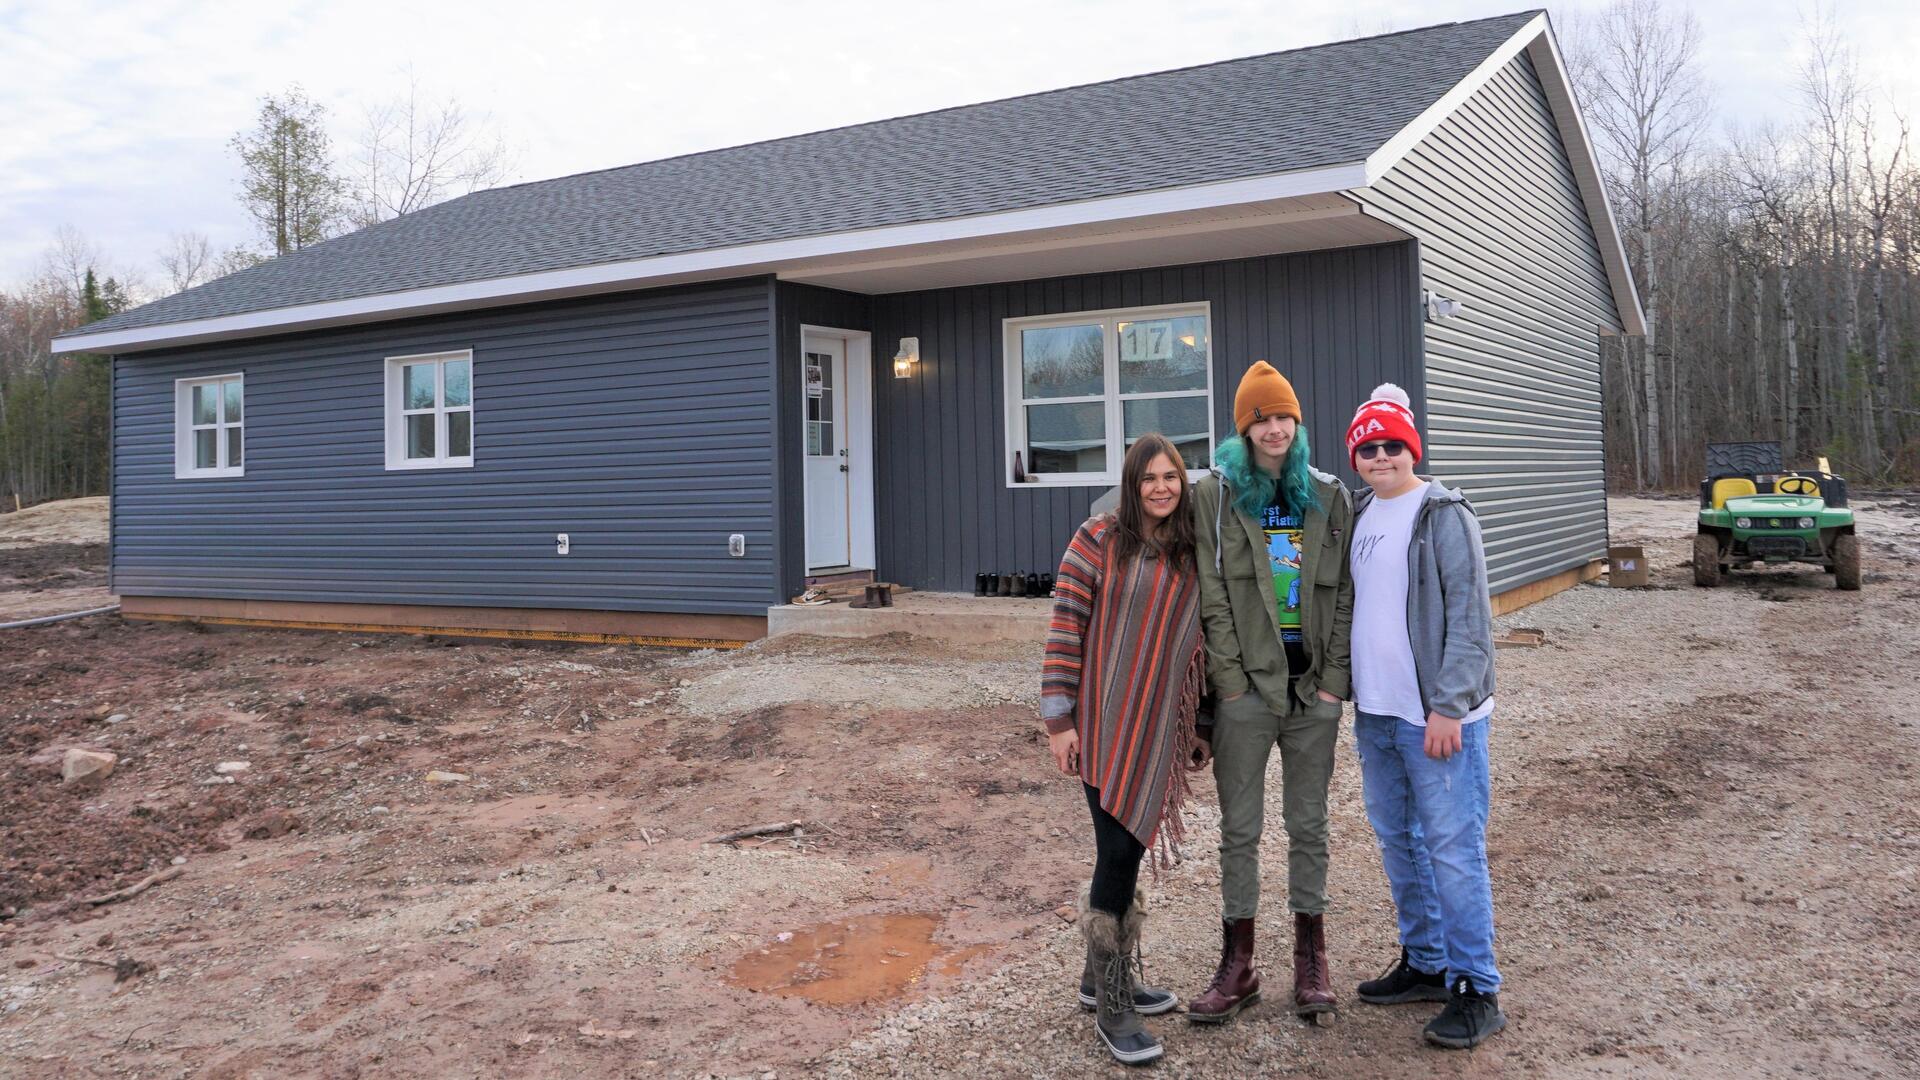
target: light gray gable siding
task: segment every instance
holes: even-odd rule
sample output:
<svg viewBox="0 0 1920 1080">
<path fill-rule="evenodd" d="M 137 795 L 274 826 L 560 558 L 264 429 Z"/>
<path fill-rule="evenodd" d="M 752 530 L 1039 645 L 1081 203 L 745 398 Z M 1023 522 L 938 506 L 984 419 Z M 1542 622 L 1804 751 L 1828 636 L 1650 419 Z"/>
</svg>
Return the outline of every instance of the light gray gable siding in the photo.
<svg viewBox="0 0 1920 1080">
<path fill-rule="evenodd" d="M 1353 192 L 1370 212 L 1419 237 L 1423 287 L 1467 305 L 1462 317 L 1425 323 L 1427 453 L 1432 474 L 1465 490 L 1479 511 L 1486 537 L 1492 588 L 1497 592 L 1603 557 L 1607 541 L 1599 331 L 1621 327 L 1595 236 L 1539 78 L 1524 51 L 1469 99 L 1371 189 Z"/>
<path fill-rule="evenodd" d="M 580 302 L 525 306 L 263 341 L 119 357 L 115 365 L 113 573 L 122 595 L 763 615 L 775 596 L 770 287 L 759 279 L 716 286 L 662 290 Z M 390 472 L 385 469 L 383 372 L 386 356 L 472 348 L 476 463 L 472 468 Z M 245 477 L 174 478 L 174 380 L 230 372 L 245 374 Z M 746 558 L 727 556 L 728 533 L 748 539 Z M 570 534 L 572 554 L 556 555 L 557 533 Z"/>
</svg>

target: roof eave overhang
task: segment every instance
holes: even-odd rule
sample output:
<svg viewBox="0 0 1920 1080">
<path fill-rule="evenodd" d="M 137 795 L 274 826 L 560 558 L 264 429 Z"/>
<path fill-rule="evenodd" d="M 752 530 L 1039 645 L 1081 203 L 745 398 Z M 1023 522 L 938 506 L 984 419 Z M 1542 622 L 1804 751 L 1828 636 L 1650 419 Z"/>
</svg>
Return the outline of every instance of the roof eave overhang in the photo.
<svg viewBox="0 0 1920 1080">
<path fill-rule="evenodd" d="M 1527 51 L 1541 80 L 1575 176 L 1606 271 L 1625 335 L 1644 336 L 1646 330 L 1644 313 L 1585 121 L 1546 13 L 1539 13 L 1523 25 L 1453 88 L 1367 158 L 1365 184 L 1370 187 L 1521 52 Z"/>
<path fill-rule="evenodd" d="M 848 256 L 871 257 L 902 249 L 927 250 L 945 242 L 1019 237 L 1092 224 L 1128 222 L 1187 212 L 1252 205 L 1301 196 L 1342 192 L 1365 184 L 1365 163 L 1353 162 L 1230 181 L 1012 211 L 654 257 L 119 330 L 73 333 L 54 339 L 54 352 L 126 353 L 359 324 L 500 305 L 769 274 L 820 259 Z"/>
</svg>

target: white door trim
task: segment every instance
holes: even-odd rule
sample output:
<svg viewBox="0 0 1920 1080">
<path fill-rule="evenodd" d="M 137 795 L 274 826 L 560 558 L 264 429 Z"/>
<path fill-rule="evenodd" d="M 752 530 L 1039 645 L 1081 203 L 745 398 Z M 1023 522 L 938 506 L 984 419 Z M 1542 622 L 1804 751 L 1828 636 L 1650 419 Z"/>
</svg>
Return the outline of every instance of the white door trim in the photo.
<svg viewBox="0 0 1920 1080">
<path fill-rule="evenodd" d="M 800 328 L 802 354 L 807 336 L 834 337 L 846 343 L 847 387 L 846 445 L 849 452 L 848 498 L 850 566 L 862 569 L 876 569 L 874 432 L 873 427 L 874 373 L 870 332 L 803 324 Z M 804 453 L 804 444 L 789 448 L 790 452 Z M 804 440 L 804 424 L 798 437 Z"/>
</svg>

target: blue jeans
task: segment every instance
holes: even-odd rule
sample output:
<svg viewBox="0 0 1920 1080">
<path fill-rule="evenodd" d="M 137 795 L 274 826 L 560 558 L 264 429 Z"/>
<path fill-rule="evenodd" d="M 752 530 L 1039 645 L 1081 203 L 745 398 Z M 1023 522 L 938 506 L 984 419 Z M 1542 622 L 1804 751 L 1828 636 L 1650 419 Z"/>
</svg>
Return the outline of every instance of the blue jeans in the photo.
<svg viewBox="0 0 1920 1080">
<path fill-rule="evenodd" d="M 1494 922 L 1485 837 L 1490 798 L 1488 751 L 1490 717 L 1462 726 L 1462 749 L 1445 761 L 1427 757 L 1424 748 L 1425 729 L 1395 718 L 1360 712 L 1355 720 L 1355 743 L 1360 757 L 1365 803 L 1398 913 L 1400 939 L 1414 968 L 1431 973 L 1446 971 L 1450 983 L 1465 975 L 1479 992 L 1496 992 L 1502 983 L 1494 960 Z"/>
</svg>

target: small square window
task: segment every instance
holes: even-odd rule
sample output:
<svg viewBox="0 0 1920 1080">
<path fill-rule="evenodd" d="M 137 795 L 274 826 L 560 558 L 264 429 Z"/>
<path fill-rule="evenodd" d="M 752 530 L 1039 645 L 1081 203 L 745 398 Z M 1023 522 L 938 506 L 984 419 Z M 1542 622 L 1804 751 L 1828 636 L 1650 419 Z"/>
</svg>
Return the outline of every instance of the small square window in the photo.
<svg viewBox="0 0 1920 1080">
<path fill-rule="evenodd" d="M 389 470 L 472 467 L 474 459 L 472 352 L 455 352 L 387 358 L 386 365 L 386 466 Z"/>
<path fill-rule="evenodd" d="M 177 380 L 175 405 L 176 447 L 176 479 L 244 475 L 243 377 L 240 373 L 202 378 Z"/>
</svg>

